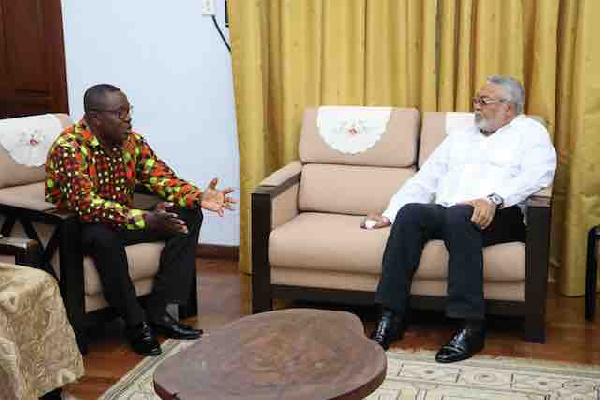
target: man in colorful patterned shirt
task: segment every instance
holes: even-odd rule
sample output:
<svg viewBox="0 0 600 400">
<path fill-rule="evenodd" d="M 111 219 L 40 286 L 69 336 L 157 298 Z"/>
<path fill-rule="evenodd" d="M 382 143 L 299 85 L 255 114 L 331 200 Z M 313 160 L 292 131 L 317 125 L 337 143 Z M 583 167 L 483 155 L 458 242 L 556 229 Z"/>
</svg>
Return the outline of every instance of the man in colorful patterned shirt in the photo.
<svg viewBox="0 0 600 400">
<path fill-rule="evenodd" d="M 202 331 L 180 323 L 167 313 L 167 303 L 184 303 L 195 275 L 195 250 L 203 217 L 200 209 L 204 208 L 223 215 L 225 210 L 233 208 L 234 199 L 228 196 L 232 189 L 216 190 L 217 178 L 213 179 L 205 192 L 181 179 L 161 160 L 154 153 L 143 137 L 132 131 L 131 105 L 124 93 L 114 86 L 103 84 L 90 87 L 84 95 L 84 118 L 64 131 L 56 140 L 49 151 L 46 166 L 46 199 L 61 208 L 75 212 L 82 223 L 82 238 L 84 249 L 93 259 L 101 280 L 106 300 L 125 321 L 127 335 L 135 352 L 146 355 L 157 355 L 162 352 L 153 332 L 180 339 L 197 339 Z M 145 311 L 140 306 L 129 274 L 125 246 L 131 244 L 164 240 L 165 245 Z M 150 211 L 133 208 L 133 195 L 137 182 L 165 200 Z"/>
</svg>

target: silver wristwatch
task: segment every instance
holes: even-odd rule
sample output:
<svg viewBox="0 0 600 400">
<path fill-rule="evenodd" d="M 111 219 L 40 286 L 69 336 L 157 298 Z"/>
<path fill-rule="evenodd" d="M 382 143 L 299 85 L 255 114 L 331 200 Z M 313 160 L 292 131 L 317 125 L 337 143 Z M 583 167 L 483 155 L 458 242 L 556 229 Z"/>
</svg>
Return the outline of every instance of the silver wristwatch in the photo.
<svg viewBox="0 0 600 400">
<path fill-rule="evenodd" d="M 487 196 L 487 197 L 492 203 L 496 205 L 497 208 L 501 208 L 504 202 L 504 201 L 502 197 L 495 193 L 493 193 Z"/>
</svg>

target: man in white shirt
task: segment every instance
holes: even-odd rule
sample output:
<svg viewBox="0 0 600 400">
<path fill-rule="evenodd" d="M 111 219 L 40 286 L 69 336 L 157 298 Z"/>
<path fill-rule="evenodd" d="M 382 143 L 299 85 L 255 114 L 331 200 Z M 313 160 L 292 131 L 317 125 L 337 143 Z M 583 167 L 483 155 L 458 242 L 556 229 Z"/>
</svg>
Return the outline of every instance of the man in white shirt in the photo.
<svg viewBox="0 0 600 400">
<path fill-rule="evenodd" d="M 522 85 L 515 79 L 492 74 L 473 100 L 475 124 L 467 129 L 450 134 L 428 159 L 417 174 L 406 182 L 393 197 L 382 215 L 368 215 L 361 225 L 364 229 L 375 229 L 392 225 L 382 263 L 382 273 L 377 290 L 377 299 L 383 310 L 371 338 L 387 350 L 392 340 L 403 337 L 403 320 L 413 275 L 419 265 L 422 250 L 426 242 L 433 239 L 443 239 L 450 256 L 446 313 L 448 317 L 462 320 L 462 327 L 436 354 L 436 361 L 445 363 L 463 360 L 480 351 L 485 341 L 482 248 L 494 244 L 515 241 L 524 241 L 525 233 L 522 206 L 529 195 L 551 184 L 556 166 L 556 155 L 547 131 L 541 123 L 523 115 L 525 94 Z"/>
</svg>

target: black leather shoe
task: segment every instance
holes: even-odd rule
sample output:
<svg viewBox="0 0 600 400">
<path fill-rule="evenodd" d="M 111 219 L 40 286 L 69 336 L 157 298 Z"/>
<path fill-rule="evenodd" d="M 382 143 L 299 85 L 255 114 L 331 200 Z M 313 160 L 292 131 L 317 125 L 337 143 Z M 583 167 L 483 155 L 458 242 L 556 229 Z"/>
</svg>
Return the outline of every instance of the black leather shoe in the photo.
<svg viewBox="0 0 600 400">
<path fill-rule="evenodd" d="M 133 349 L 137 354 L 149 356 L 156 356 L 161 354 L 162 352 L 160 345 L 154 336 L 150 327 L 145 321 L 135 326 L 127 328 L 127 335 Z"/>
<path fill-rule="evenodd" d="M 201 329 L 197 329 L 181 323 L 167 313 L 163 313 L 160 317 L 151 319 L 150 324 L 153 330 L 169 338 L 188 340 L 198 339 L 202 335 L 203 331 Z"/>
<path fill-rule="evenodd" d="M 435 360 L 440 363 L 450 363 L 467 359 L 482 350 L 484 346 L 485 336 L 485 330 L 482 328 L 474 329 L 467 326 L 455 333 L 448 344 L 443 345 L 436 355 Z"/>
<path fill-rule="evenodd" d="M 371 335 L 370 338 L 381 346 L 384 350 L 388 350 L 392 341 L 402 338 L 403 330 L 400 316 L 393 312 L 385 309 L 382 314 Z"/>
</svg>

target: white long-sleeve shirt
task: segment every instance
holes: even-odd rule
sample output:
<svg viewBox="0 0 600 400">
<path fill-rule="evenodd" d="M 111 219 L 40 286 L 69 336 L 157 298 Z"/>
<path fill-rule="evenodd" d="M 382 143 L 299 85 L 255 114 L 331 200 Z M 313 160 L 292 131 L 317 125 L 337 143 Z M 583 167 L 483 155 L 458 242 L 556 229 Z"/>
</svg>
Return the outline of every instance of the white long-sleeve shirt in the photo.
<svg viewBox="0 0 600 400">
<path fill-rule="evenodd" d="M 485 197 L 493 193 L 500 195 L 504 201 L 504 207 L 523 204 L 527 197 L 552 183 L 556 166 L 556 153 L 545 127 L 534 119 L 519 115 L 509 123 L 490 135 L 483 135 L 475 125 L 463 131 L 451 133 L 436 149 L 427 160 L 417 174 L 408 180 L 391 199 L 383 215 L 393 222 L 398 211 L 405 205 L 411 203 L 435 203 L 448 207 L 467 201 Z"/>
</svg>

